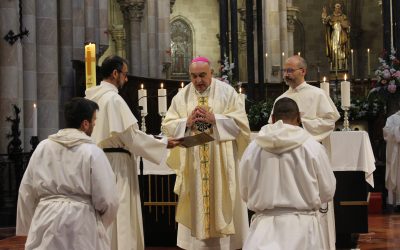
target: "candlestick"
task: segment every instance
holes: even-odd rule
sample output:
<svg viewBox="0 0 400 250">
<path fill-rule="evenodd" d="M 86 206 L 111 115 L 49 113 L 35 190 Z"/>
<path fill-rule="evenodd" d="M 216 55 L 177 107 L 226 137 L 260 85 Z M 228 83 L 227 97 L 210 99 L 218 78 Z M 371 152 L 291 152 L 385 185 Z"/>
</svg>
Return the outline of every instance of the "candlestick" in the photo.
<svg viewBox="0 0 400 250">
<path fill-rule="evenodd" d="M 354 55 L 353 51 L 354 52 L 352 48 L 351 50 L 351 73 L 353 77 L 353 79 L 355 78 L 354 65 Z"/>
<path fill-rule="evenodd" d="M 158 89 L 158 108 L 159 114 L 164 117 L 167 111 L 167 93 L 166 89 L 163 88 L 163 83 L 161 83 L 161 87 L 162 88 Z"/>
<path fill-rule="evenodd" d="M 347 80 L 347 77 L 345 73 L 345 76 L 344 81 L 341 82 L 341 106 L 344 107 L 350 107 L 350 82 L 345 80 Z"/>
<path fill-rule="evenodd" d="M 351 128 L 350 128 L 348 115 L 349 107 L 342 107 L 342 108 L 344 111 L 344 119 L 342 131 L 351 131 Z"/>
<path fill-rule="evenodd" d="M 367 52 L 367 58 L 368 72 L 367 70 L 368 74 L 368 78 L 370 78 L 370 50 L 368 47 Z"/>
<path fill-rule="evenodd" d="M 329 82 L 326 82 L 326 77 L 323 77 L 323 82 L 320 83 L 320 88 L 325 91 L 328 96 L 330 96 L 330 86 Z"/>
<path fill-rule="evenodd" d="M 33 130 L 32 134 L 33 136 L 37 136 L 37 107 L 35 102 L 33 105 L 33 115 L 32 113 L 33 117 Z"/>
<path fill-rule="evenodd" d="M 86 80 L 86 89 L 87 89 L 91 87 L 96 86 L 96 58 L 95 51 L 96 53 L 95 44 L 91 43 L 87 44 L 89 45 L 85 45 L 85 60 Z"/>
<path fill-rule="evenodd" d="M 143 84 L 141 84 L 141 89 L 138 90 L 138 100 L 139 106 L 143 107 L 142 108 L 141 113 L 142 116 L 146 116 L 147 114 L 147 90 L 145 89 Z"/>
</svg>

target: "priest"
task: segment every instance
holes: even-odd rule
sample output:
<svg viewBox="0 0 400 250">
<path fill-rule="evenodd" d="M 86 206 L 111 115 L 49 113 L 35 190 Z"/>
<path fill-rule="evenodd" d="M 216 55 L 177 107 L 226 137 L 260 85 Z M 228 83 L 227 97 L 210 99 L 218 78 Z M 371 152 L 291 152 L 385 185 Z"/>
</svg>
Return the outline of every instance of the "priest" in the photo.
<svg viewBox="0 0 400 250">
<path fill-rule="evenodd" d="M 16 235 L 28 235 L 25 249 L 56 249 L 60 250 L 85 249 L 91 250 L 102 249 L 110 249 L 110 242 L 105 229 L 110 225 L 116 216 L 118 205 L 118 197 L 116 193 L 115 176 L 103 151 L 95 145 L 90 136 L 95 125 L 97 104 L 83 98 L 75 98 L 65 105 L 65 115 L 67 128 L 61 130 L 40 143 L 33 153 L 20 185 L 17 210 Z"/>
<path fill-rule="evenodd" d="M 111 242 L 112 249 L 128 250 L 132 249 L 139 250 L 144 249 L 144 240 L 140 196 L 137 173 L 136 157 L 141 156 L 158 165 L 163 159 L 165 160 L 167 152 L 167 147 L 174 147 L 180 143 L 175 140 L 166 138 L 159 140 L 139 130 L 137 120 L 132 113 L 124 99 L 118 93 L 118 89 L 122 87 L 128 80 L 128 62 L 119 56 L 109 56 L 103 62 L 101 68 L 101 73 L 103 77 L 101 84 L 86 90 L 86 98 L 94 101 L 98 104 L 100 108 L 97 125 L 93 131 L 92 137 L 96 142 L 106 153 L 116 176 L 117 186 L 117 192 L 119 196 L 120 205 L 116 219 L 111 229 L 110 234 L 112 235 Z"/>
<path fill-rule="evenodd" d="M 328 249 L 318 214 L 319 209 L 322 203 L 332 200 L 335 190 L 336 181 L 324 147 L 313 138 L 307 131 L 300 127 L 300 114 L 296 102 L 289 98 L 283 97 L 276 102 L 273 110 L 272 119 L 273 124 L 269 124 L 263 127 L 244 153 L 240 163 L 240 188 L 241 196 L 247 203 L 248 208 L 256 213 L 252 219 L 249 235 L 244 245 L 243 250 L 263 249 L 267 250 L 280 249 L 295 250 Z"/>
<path fill-rule="evenodd" d="M 189 148 L 177 148 L 172 150 L 168 163 L 176 172 L 177 177 L 174 190 L 179 197 L 176 215 L 178 227 L 177 245 L 184 249 L 240 249 L 248 231 L 248 218 L 246 206 L 239 196 L 238 184 L 238 164 L 242 154 L 249 141 L 250 130 L 243 102 L 233 87 L 212 77 L 212 70 L 209 60 L 203 56 L 193 59 L 189 67 L 191 82 L 174 97 L 162 125 L 162 130 L 169 136 L 177 138 L 204 132 L 212 136 L 214 141 Z"/>
</svg>

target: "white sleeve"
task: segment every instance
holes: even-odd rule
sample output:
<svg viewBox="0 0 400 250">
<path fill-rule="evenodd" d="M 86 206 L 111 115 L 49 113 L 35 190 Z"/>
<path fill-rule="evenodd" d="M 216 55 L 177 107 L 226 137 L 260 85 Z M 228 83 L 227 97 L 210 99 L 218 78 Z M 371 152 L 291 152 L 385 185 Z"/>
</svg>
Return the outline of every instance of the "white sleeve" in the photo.
<svg viewBox="0 0 400 250">
<path fill-rule="evenodd" d="M 101 217 L 103 224 L 106 228 L 112 223 L 116 216 L 119 203 L 119 199 L 116 184 L 116 178 L 111 167 L 109 162 L 105 154 L 101 150 L 96 148 L 94 151 L 91 161 L 91 178 L 92 200 L 93 205 L 96 211 L 98 211 Z"/>
<path fill-rule="evenodd" d="M 253 141 L 246 149 L 244 152 L 239 164 L 239 188 L 240 194 L 243 200 L 247 203 L 249 198 L 248 195 L 249 176 L 249 171 L 252 171 L 253 161 L 254 157 L 253 153 L 256 151 L 255 148 L 256 145 Z"/>
<path fill-rule="evenodd" d="M 215 114 L 215 117 L 216 123 L 214 127 L 214 135 L 218 142 L 219 141 L 231 141 L 236 139 L 240 132 L 240 130 L 239 126 L 235 123 L 234 119 L 226 117 L 226 116 L 219 114 Z"/>
<path fill-rule="evenodd" d="M 34 213 L 38 203 L 38 196 L 36 191 L 33 185 L 33 178 L 31 170 L 36 164 L 36 154 L 34 153 L 31 157 L 31 159 L 25 172 L 22 180 L 20 185 L 18 197 L 17 212 L 16 231 L 16 235 L 27 235 L 33 218 Z M 39 152 L 37 148 L 35 152 Z"/>
<path fill-rule="evenodd" d="M 319 189 L 319 193 L 322 204 L 323 203 L 327 202 L 332 200 L 336 189 L 336 180 L 329 160 L 324 147 L 320 144 L 320 149 L 316 159 L 315 158 L 314 165 L 317 176 Z"/>
</svg>

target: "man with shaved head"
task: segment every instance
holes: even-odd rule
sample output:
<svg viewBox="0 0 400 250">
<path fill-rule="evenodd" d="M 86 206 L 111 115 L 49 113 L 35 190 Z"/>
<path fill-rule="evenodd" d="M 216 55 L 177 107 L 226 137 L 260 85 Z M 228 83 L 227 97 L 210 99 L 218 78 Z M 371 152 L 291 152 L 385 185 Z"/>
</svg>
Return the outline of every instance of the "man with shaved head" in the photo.
<svg viewBox="0 0 400 250">
<path fill-rule="evenodd" d="M 239 179 L 241 196 L 247 203 L 248 208 L 255 212 L 251 223 L 250 232 L 242 249 L 246 250 L 261 249 L 265 250 L 288 249 L 298 250 L 321 249 L 328 249 L 318 211 L 322 203 L 332 200 L 335 191 L 336 181 L 324 147 L 313 138 L 307 131 L 300 127 L 300 113 L 296 102 L 289 98 L 283 97 L 276 102 L 273 111 L 272 118 L 273 124 L 269 124 L 262 127 L 256 138 L 251 143 L 244 153 L 240 163 Z"/>
<path fill-rule="evenodd" d="M 169 161 L 170 166 L 175 169 L 177 175 L 175 190 L 179 197 L 176 216 L 178 227 L 177 246 L 186 249 L 240 249 L 248 232 L 248 216 L 245 204 L 240 198 L 237 182 L 238 164 L 241 156 L 249 141 L 250 130 L 243 102 L 233 87 L 212 77 L 212 70 L 209 60 L 204 57 L 199 57 L 192 60 L 189 68 L 190 72 L 191 82 L 173 98 L 171 105 L 162 124 L 163 130 L 170 136 L 177 138 L 204 132 L 212 136 L 215 140 L 211 142 L 189 148 L 176 148 L 171 153 Z"/>
</svg>

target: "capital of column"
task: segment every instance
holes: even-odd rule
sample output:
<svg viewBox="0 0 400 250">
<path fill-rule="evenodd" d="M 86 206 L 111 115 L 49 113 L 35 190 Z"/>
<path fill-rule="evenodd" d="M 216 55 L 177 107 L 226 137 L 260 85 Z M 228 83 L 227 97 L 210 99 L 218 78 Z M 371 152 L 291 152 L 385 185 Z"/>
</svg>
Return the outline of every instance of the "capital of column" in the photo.
<svg viewBox="0 0 400 250">
<path fill-rule="evenodd" d="M 170 0 L 170 13 L 171 15 L 173 11 L 173 7 L 176 1 L 177 0 Z"/>
<path fill-rule="evenodd" d="M 129 20 L 134 21 L 140 22 L 142 20 L 143 16 L 144 4 L 144 0 L 117 0 L 120 6 L 120 8 L 124 16 L 124 18 Z"/>
<path fill-rule="evenodd" d="M 109 31 L 111 35 L 113 41 L 117 44 L 124 44 L 124 43 L 126 39 L 125 29 L 121 26 L 122 27 L 117 27 L 113 26 Z"/>
<path fill-rule="evenodd" d="M 297 15 L 300 11 L 298 7 L 292 6 L 288 6 L 287 9 L 287 26 L 288 32 L 294 32 L 295 28 L 295 24 L 297 17 Z"/>
</svg>

